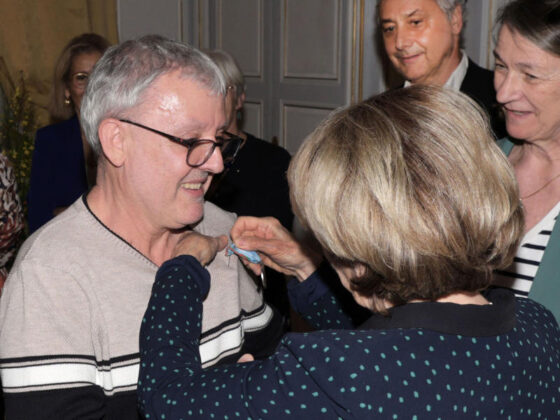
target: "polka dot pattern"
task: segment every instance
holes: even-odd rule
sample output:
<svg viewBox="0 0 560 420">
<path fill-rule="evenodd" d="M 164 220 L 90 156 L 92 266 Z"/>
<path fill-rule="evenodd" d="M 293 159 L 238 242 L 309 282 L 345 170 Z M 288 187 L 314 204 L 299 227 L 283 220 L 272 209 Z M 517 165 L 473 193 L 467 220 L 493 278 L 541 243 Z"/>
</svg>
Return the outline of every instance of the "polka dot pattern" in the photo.
<svg viewBox="0 0 560 420">
<path fill-rule="evenodd" d="M 141 366 L 138 390 L 141 408 L 147 419 L 277 419 L 281 418 L 338 419 L 359 418 L 416 419 L 457 418 L 480 419 L 560 419 L 560 330 L 551 314 L 529 299 L 516 300 L 517 325 L 506 334 L 486 337 L 468 337 L 415 328 L 383 330 L 335 330 L 286 335 L 276 353 L 267 359 L 250 363 L 219 366 L 202 371 L 198 350 L 202 301 L 209 284 L 208 273 L 191 257 L 181 257 L 180 262 L 159 272 L 141 330 Z M 333 300 L 315 306 L 316 317 L 328 317 L 335 326 L 338 309 Z"/>
</svg>

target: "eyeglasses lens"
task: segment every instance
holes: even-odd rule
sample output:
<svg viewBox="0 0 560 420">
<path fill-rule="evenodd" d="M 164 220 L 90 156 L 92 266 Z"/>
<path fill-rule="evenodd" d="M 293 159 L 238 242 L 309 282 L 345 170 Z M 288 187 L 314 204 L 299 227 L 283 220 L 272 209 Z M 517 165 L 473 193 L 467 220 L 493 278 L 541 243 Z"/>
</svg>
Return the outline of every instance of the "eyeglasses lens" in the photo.
<svg viewBox="0 0 560 420">
<path fill-rule="evenodd" d="M 87 84 L 89 76 L 89 74 L 84 72 L 77 72 L 79 73 L 75 73 L 72 77 L 72 80 L 75 85 L 79 87 L 85 87 Z"/>
<path fill-rule="evenodd" d="M 225 140 L 224 145 L 222 148 L 222 156 L 225 167 L 232 165 L 237 153 L 242 140 L 241 138 L 236 137 L 229 139 Z"/>
<path fill-rule="evenodd" d="M 213 152 L 215 147 L 216 143 L 209 141 L 207 142 L 202 142 L 195 144 L 191 146 L 187 154 L 187 163 L 189 166 L 196 167 L 203 165 L 209 159 Z"/>
</svg>

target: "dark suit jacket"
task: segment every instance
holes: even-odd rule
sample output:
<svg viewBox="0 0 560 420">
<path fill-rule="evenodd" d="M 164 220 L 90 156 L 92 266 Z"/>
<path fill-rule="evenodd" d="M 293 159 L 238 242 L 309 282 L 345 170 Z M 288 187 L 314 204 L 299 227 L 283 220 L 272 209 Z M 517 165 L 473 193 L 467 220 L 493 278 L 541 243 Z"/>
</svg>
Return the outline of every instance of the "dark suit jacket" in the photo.
<svg viewBox="0 0 560 420">
<path fill-rule="evenodd" d="M 28 195 L 28 220 L 30 233 L 34 231 L 53 218 L 53 211 L 58 207 L 66 207 L 70 205 L 82 194 L 88 189 L 83 149 L 79 122 L 76 116 L 68 120 L 41 128 L 37 131 L 31 169 L 30 188 Z"/>
<path fill-rule="evenodd" d="M 499 107 L 496 101 L 496 94 L 493 82 L 493 72 L 479 66 L 469 58 L 469 63 L 466 75 L 461 85 L 460 90 L 478 102 L 487 112 L 490 118 L 491 125 L 497 139 L 501 138 L 506 135 L 505 126 L 503 118 L 501 117 Z"/>
</svg>

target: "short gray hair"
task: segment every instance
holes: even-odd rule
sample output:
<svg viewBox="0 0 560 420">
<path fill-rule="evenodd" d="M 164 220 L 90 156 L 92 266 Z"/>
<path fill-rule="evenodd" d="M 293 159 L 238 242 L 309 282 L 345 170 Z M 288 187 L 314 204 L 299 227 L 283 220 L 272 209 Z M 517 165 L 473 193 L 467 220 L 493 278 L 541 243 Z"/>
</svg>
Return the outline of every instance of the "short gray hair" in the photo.
<svg viewBox="0 0 560 420">
<path fill-rule="evenodd" d="M 217 49 L 209 51 L 205 51 L 208 56 L 209 56 L 222 72 L 225 78 L 227 85 L 235 88 L 236 98 L 240 95 L 245 92 L 245 83 L 243 74 L 238 64 L 233 56 L 224 50 Z"/>
<path fill-rule="evenodd" d="M 449 20 L 451 20 L 453 12 L 457 6 L 461 7 L 462 14 L 463 16 L 463 20 L 465 20 L 466 4 L 467 0 L 436 0 L 437 3 L 441 10 L 445 12 Z"/>
<path fill-rule="evenodd" d="M 137 106 L 142 101 L 144 92 L 159 76 L 179 69 L 183 76 L 196 81 L 215 94 L 225 95 L 226 86 L 223 76 L 215 64 L 203 53 L 194 47 L 156 35 L 148 35 L 135 40 L 130 40 L 110 48 L 97 63 L 89 79 L 87 88 L 81 106 L 81 121 L 85 137 L 97 155 L 101 155 L 101 146 L 98 135 L 98 129 L 101 121 L 107 118 L 123 118 L 128 110 Z"/>
<path fill-rule="evenodd" d="M 461 7 L 462 18 L 463 22 L 463 29 L 466 25 L 467 13 L 466 6 L 467 0 L 435 0 L 440 9 L 445 13 L 449 21 L 451 21 L 453 13 L 457 6 Z M 378 24 L 380 21 L 380 15 L 379 11 L 380 3 L 384 0 L 378 0 L 377 5 L 377 12 Z M 461 35 L 460 44 L 462 45 L 464 42 Z M 460 34 L 462 35 L 463 30 Z"/>
</svg>

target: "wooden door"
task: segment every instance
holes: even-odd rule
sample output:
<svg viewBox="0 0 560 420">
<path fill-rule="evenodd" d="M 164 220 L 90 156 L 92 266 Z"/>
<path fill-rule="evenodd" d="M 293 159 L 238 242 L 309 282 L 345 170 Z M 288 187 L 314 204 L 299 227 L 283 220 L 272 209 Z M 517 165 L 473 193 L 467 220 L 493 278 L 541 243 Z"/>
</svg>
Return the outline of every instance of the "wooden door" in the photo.
<svg viewBox="0 0 560 420">
<path fill-rule="evenodd" d="M 243 71 L 247 87 L 247 99 L 245 109 L 245 130 L 268 140 L 276 139 L 278 143 L 292 153 L 296 151 L 304 138 L 334 109 L 349 103 L 357 97 L 358 27 L 359 0 L 335 0 L 211 0 L 207 10 L 208 18 L 201 21 L 208 26 L 202 32 L 207 38 L 202 42 L 211 48 L 221 48 L 235 56 Z"/>
<path fill-rule="evenodd" d="M 156 33 L 189 43 L 200 48 L 221 48 L 233 54 L 240 64 L 246 79 L 247 96 L 244 130 L 269 141 L 275 140 L 293 154 L 306 136 L 330 112 L 337 107 L 346 105 L 386 90 L 387 73 L 376 35 L 376 0 L 157 0 L 117 0 L 119 29 L 119 37 L 121 41 L 147 33 Z M 468 3 L 467 24 L 464 34 L 466 50 L 470 57 L 484 67 L 492 67 L 492 29 L 496 10 L 508 0 L 483 0 Z"/>
</svg>

